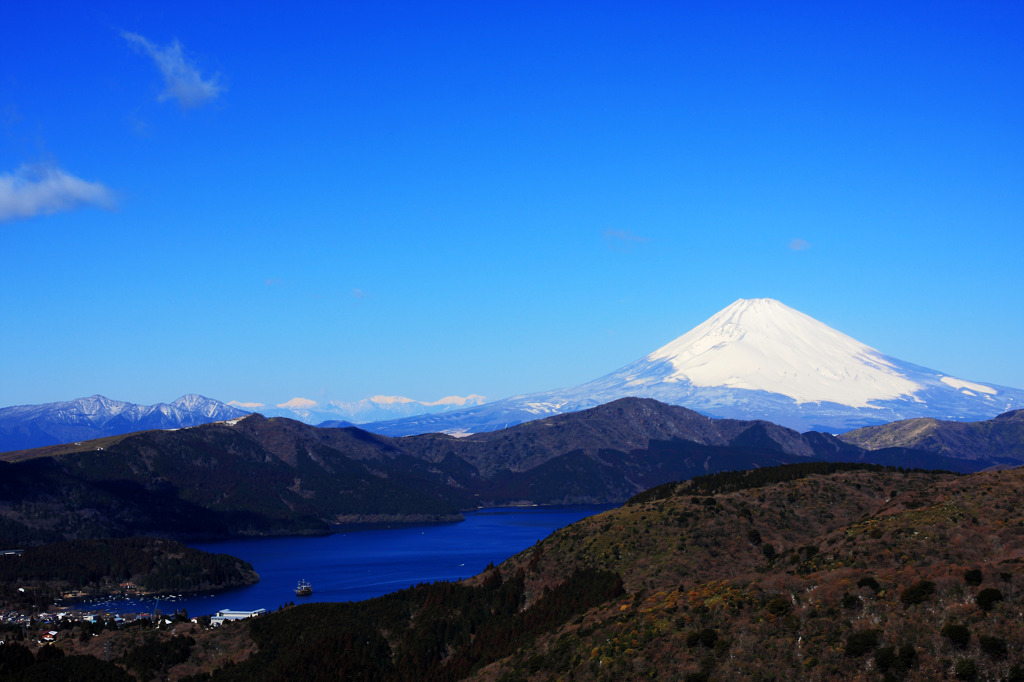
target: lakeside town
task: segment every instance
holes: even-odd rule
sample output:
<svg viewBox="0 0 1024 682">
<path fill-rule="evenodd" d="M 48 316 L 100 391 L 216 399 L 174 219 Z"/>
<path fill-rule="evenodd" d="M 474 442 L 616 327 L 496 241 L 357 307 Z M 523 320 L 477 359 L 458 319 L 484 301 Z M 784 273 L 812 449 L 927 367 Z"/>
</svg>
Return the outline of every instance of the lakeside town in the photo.
<svg viewBox="0 0 1024 682">
<path fill-rule="evenodd" d="M 267 609 L 252 610 L 221 609 L 212 615 L 191 616 L 183 609 L 166 614 L 159 610 L 149 613 L 127 612 L 123 614 L 103 611 L 95 612 L 77 609 L 70 609 L 35 612 L 15 609 L 0 611 L 0 645 L 15 642 L 25 646 L 33 645 L 40 647 L 70 639 L 83 642 L 104 632 L 134 627 L 141 629 L 171 630 L 173 634 L 180 634 L 178 630 L 206 629 L 219 626 L 226 622 L 241 620 L 267 614 Z"/>
</svg>

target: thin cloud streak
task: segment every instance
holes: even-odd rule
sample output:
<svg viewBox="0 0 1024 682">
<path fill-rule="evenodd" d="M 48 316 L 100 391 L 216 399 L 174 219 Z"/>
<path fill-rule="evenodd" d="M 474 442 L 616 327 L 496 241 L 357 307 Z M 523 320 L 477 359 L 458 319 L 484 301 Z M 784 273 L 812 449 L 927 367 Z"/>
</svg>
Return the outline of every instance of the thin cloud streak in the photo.
<svg viewBox="0 0 1024 682">
<path fill-rule="evenodd" d="M 74 210 L 81 207 L 91 205 L 111 210 L 115 209 L 117 204 L 114 192 L 101 183 L 85 181 L 51 165 L 35 164 L 25 164 L 13 173 L 0 175 L 0 222 Z"/>
<path fill-rule="evenodd" d="M 802 251 L 807 250 L 811 248 L 811 244 L 805 240 L 797 238 L 792 240 L 789 245 L 789 249 L 796 251 Z"/>
<path fill-rule="evenodd" d="M 139 47 L 155 61 L 164 78 L 166 88 L 159 96 L 158 100 L 177 99 L 182 108 L 194 108 L 216 98 L 225 89 L 217 81 L 217 76 L 204 80 L 195 66 L 187 60 L 179 42 L 175 40 L 164 48 L 156 45 L 141 35 L 122 31 L 122 36 L 128 41 Z"/>
<path fill-rule="evenodd" d="M 265 407 L 265 403 L 253 402 L 241 402 L 232 400 L 226 404 L 239 408 L 251 410 Z"/>
<path fill-rule="evenodd" d="M 626 251 L 638 244 L 642 245 L 647 243 L 650 239 L 633 234 L 630 230 L 607 229 L 603 232 L 603 236 L 610 249 L 618 251 Z"/>
</svg>

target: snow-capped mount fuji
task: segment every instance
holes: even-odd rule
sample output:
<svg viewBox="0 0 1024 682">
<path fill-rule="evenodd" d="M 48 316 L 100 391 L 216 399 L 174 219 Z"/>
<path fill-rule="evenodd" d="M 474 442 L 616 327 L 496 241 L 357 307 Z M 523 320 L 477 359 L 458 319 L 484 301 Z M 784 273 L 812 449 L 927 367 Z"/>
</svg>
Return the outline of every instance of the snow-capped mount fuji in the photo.
<svg viewBox="0 0 1024 682">
<path fill-rule="evenodd" d="M 801 403 L 814 402 L 831 402 L 865 408 L 871 401 L 891 399 L 912 394 L 921 387 L 895 369 L 895 365 L 875 350 L 773 299 L 738 300 L 694 329 L 618 373 L 627 385 L 687 383 L 698 388 L 724 387 L 781 394 Z"/>
<path fill-rule="evenodd" d="M 1003 412 L 1024 407 L 1024 391 L 964 380 L 893 358 L 775 300 L 763 299 L 740 299 L 685 334 L 631 364 L 595 380 L 576 387 L 514 397 L 443 415 L 419 417 L 365 425 L 367 429 L 394 436 L 433 431 L 464 433 L 487 431 L 555 414 L 577 411 L 629 396 L 644 397 L 687 407 L 717 418 L 762 419 L 801 431 L 816 430 L 838 432 L 915 417 L 932 417 L 955 421 L 987 420 Z"/>
<path fill-rule="evenodd" d="M 248 412 L 199 395 L 187 394 L 168 404 L 142 405 L 109 399 L 100 395 L 53 403 L 0 408 L 0 452 L 32 448 L 91 439 L 152 429 L 168 429 L 189 427 L 219 421 L 235 419 L 245 416 Z"/>
</svg>

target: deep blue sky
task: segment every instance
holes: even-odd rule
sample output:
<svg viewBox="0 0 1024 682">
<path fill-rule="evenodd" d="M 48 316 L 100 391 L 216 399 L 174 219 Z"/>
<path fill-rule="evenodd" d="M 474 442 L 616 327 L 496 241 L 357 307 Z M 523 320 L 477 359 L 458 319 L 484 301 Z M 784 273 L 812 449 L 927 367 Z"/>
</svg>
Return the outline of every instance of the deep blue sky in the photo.
<svg viewBox="0 0 1024 682">
<path fill-rule="evenodd" d="M 631 362 L 687 331 L 738 298 L 774 297 L 888 354 L 969 380 L 1024 387 L 1024 2 L 745 3 L 363 2 L 229 4 L 180 2 L 8 3 L 0 30 L 0 406 L 48 402 L 94 394 L 150 404 L 193 392 L 226 401 L 279 403 L 297 396 L 325 402 L 389 393 L 425 400 L 475 393 L 494 398 L 579 384 Z"/>
</svg>

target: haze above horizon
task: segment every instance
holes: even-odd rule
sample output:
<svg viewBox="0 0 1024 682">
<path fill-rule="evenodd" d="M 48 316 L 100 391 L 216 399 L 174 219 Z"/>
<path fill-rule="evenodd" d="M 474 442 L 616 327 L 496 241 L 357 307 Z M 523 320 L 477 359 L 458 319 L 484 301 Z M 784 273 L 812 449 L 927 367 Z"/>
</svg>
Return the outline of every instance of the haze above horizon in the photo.
<svg viewBox="0 0 1024 682">
<path fill-rule="evenodd" d="M 774 298 L 883 353 L 967 380 L 1024 388 L 1022 266 L 1024 221 L 1024 5 L 1018 3 L 684 4 L 504 3 L 471 4 L 313 3 L 298 6 L 101 2 L 10 6 L 0 35 L 0 406 L 57 402 L 96 394 L 151 405 L 193 392 L 226 402 L 353 401 L 375 395 L 400 395 L 423 401 L 478 393 L 490 400 L 584 383 L 655 351 L 739 298 Z"/>
</svg>

